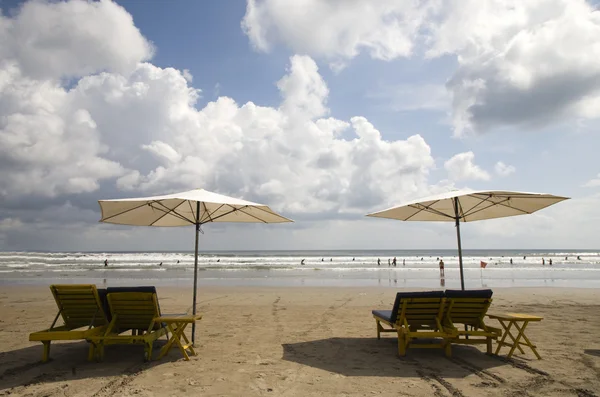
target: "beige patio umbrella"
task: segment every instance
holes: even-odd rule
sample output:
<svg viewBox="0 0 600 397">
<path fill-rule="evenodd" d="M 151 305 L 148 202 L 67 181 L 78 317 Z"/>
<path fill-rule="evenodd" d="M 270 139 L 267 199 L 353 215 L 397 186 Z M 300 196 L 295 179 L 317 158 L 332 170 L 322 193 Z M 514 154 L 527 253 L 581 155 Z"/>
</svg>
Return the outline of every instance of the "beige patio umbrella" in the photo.
<svg viewBox="0 0 600 397">
<path fill-rule="evenodd" d="M 367 216 L 393 219 L 407 221 L 431 221 L 454 222 L 456 226 L 461 283 L 461 287 L 464 291 L 464 282 L 460 228 L 460 222 L 469 222 L 481 220 L 529 214 L 569 198 L 540 193 L 502 191 L 480 191 L 458 190 L 427 197 L 406 203 L 381 211 L 369 214 Z"/>
<path fill-rule="evenodd" d="M 167 227 L 195 225 L 196 232 L 195 240 L 194 283 L 192 311 L 196 314 L 199 235 L 201 225 L 210 222 L 272 223 L 294 222 L 278 214 L 265 205 L 234 198 L 207 191 L 203 189 L 195 189 L 188 191 L 160 196 L 106 200 L 98 200 L 102 214 L 100 222 L 125 225 Z M 195 339 L 195 324 L 192 326 L 192 344 Z"/>
</svg>

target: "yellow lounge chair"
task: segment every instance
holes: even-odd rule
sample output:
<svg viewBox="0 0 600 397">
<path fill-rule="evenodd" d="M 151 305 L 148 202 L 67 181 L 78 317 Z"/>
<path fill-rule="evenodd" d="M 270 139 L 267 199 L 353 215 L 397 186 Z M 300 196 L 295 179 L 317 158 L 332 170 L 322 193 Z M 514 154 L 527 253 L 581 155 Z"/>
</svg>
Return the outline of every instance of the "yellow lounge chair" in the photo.
<svg viewBox="0 0 600 397">
<path fill-rule="evenodd" d="M 455 338 L 451 339 L 451 343 L 460 344 L 487 344 L 487 354 L 492 354 L 492 342 L 502 335 L 502 331 L 498 328 L 487 326 L 483 321 L 488 309 L 492 302 L 492 290 L 446 290 L 446 308 L 443 323 L 444 328 L 447 332 L 455 334 Z"/>
<path fill-rule="evenodd" d="M 93 344 L 88 359 L 101 361 L 104 356 L 104 346 L 114 344 L 143 344 L 145 348 L 144 360 L 148 361 L 152 359 L 153 342 L 168 332 L 164 324 L 156 323 L 154 319 L 161 316 L 155 287 L 120 287 L 120 288 L 107 288 L 107 299 L 110 310 L 111 321 L 105 330 L 103 334 L 93 336 L 87 339 Z M 131 335 L 123 334 L 131 330 Z"/>
<path fill-rule="evenodd" d="M 44 348 L 42 362 L 48 361 L 51 341 L 62 340 L 84 340 L 93 335 L 101 334 L 105 329 L 108 323 L 103 304 L 103 297 L 107 291 L 96 289 L 95 285 L 50 285 L 51 290 L 59 310 L 49 329 L 29 334 L 29 341 L 42 341 Z M 57 320 L 61 315 L 65 325 L 55 327 Z"/>
<path fill-rule="evenodd" d="M 377 331 L 377 338 L 380 339 L 380 332 L 396 332 L 398 336 L 398 352 L 400 356 L 405 356 L 407 347 L 422 348 L 443 348 L 447 357 L 451 357 L 451 346 L 448 340 L 455 336 L 444 331 L 441 324 L 445 306 L 444 291 L 430 291 L 428 292 L 414 292 L 398 293 L 392 310 L 373 310 L 372 313 L 376 321 Z M 442 338 L 430 343 L 415 343 L 420 338 Z M 383 328 L 382 323 L 388 325 L 389 329 Z"/>
</svg>

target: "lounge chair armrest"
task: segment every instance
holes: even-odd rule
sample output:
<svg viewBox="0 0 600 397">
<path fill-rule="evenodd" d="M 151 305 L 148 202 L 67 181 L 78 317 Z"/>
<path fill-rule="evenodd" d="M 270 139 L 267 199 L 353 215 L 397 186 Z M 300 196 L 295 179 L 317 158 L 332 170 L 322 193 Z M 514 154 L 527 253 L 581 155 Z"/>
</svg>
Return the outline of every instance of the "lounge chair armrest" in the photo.
<svg viewBox="0 0 600 397">
<path fill-rule="evenodd" d="M 488 330 L 493 332 L 499 335 L 500 337 L 502 334 L 502 330 L 499 328 L 494 327 L 490 326 L 486 326 Z"/>
</svg>

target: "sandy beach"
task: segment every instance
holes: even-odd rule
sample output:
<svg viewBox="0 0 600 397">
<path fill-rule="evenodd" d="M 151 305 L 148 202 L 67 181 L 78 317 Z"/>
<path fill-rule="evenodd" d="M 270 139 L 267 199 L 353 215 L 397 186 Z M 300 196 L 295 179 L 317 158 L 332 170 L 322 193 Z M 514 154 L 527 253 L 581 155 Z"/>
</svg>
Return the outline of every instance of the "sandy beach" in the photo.
<svg viewBox="0 0 600 397">
<path fill-rule="evenodd" d="M 390 334 L 377 341 L 371 309 L 390 309 L 396 292 L 394 288 L 292 288 L 210 287 L 199 290 L 200 311 L 204 316 L 197 329 L 198 355 L 186 363 L 175 348 L 163 360 L 144 363 L 142 346 L 109 346 L 103 363 L 86 362 L 87 342 L 53 343 L 50 363 L 41 364 L 42 344 L 28 341 L 28 333 L 48 328 L 56 313 L 56 307 L 48 287 L 3 286 L 0 291 L 0 395 L 47 396 L 160 396 L 181 395 L 226 396 L 233 395 L 256 396 L 433 396 L 600 396 L 600 306 L 595 289 L 539 288 L 498 288 L 494 290 L 493 311 L 521 312 L 543 316 L 544 321 L 530 324 L 527 333 L 544 359 L 538 360 L 528 351 L 509 360 L 484 354 L 478 347 L 454 346 L 452 359 L 446 359 L 440 349 L 412 349 L 404 359 L 397 356 L 395 338 Z M 190 308 L 191 289 L 159 287 L 158 292 L 163 312 L 184 312 Z M 490 319 L 489 325 L 499 325 Z"/>
</svg>

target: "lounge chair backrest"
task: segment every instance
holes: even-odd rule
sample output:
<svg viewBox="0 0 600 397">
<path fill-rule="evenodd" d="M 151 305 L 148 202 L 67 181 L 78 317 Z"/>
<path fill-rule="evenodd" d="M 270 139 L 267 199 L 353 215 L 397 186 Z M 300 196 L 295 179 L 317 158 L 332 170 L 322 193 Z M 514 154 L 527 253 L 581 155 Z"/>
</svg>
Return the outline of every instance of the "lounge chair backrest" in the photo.
<svg viewBox="0 0 600 397">
<path fill-rule="evenodd" d="M 111 316 L 114 319 L 116 315 L 115 327 L 122 330 L 129 329 L 148 329 L 153 323 L 153 319 L 160 316 L 160 311 L 155 287 L 122 287 L 120 288 L 107 288 L 107 299 L 109 304 Z M 155 328 L 160 325 L 155 324 Z"/>
<path fill-rule="evenodd" d="M 446 290 L 446 310 L 445 314 L 446 320 L 450 323 L 461 323 L 467 325 L 480 326 L 487 311 L 492 301 L 493 290 L 485 290 Z"/>
<path fill-rule="evenodd" d="M 82 327 L 96 327 L 104 325 L 108 323 L 101 296 L 95 285 L 51 285 L 50 288 L 59 309 L 65 325 L 70 330 Z"/>
<path fill-rule="evenodd" d="M 398 292 L 391 315 L 391 322 L 400 322 L 405 318 L 409 324 L 422 325 L 436 325 L 436 319 L 440 319 L 444 308 L 444 291 L 426 291 L 424 292 Z"/>
</svg>

